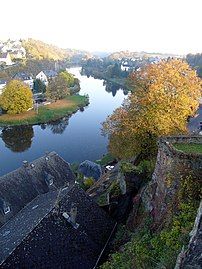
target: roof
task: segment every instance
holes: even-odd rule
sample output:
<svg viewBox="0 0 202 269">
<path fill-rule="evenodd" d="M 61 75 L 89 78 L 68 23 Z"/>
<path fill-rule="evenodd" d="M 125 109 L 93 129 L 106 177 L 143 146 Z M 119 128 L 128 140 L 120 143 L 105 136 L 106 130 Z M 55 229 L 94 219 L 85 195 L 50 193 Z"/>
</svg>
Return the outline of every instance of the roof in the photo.
<svg viewBox="0 0 202 269">
<path fill-rule="evenodd" d="M 8 81 L 4 79 L 0 79 L 0 84 L 6 84 L 7 82 Z"/>
<path fill-rule="evenodd" d="M 75 185 L 64 188 L 61 192 L 57 190 L 44 194 L 42 194 L 29 204 L 19 213 L 17 217 L 13 219 L 1 228 L 0 233 L 0 260 L 1 268 L 44 268 L 89 269 L 93 268 L 115 225 L 114 221 L 110 219 L 108 215 L 82 190 Z M 79 225 L 77 229 L 62 216 L 64 212 L 70 213 L 73 202 L 77 207 L 77 214 L 76 221 Z"/>
<path fill-rule="evenodd" d="M 5 53 L 0 53 L 0 59 L 4 59 L 7 58 L 8 54 L 7 52 Z"/>
<path fill-rule="evenodd" d="M 13 77 L 15 79 L 19 79 L 24 81 L 27 80 L 31 80 L 32 79 L 32 75 L 25 72 L 18 72 L 20 73 L 16 73 Z"/>
<path fill-rule="evenodd" d="M 29 164 L 28 162 L 22 167 L 12 172 L 0 177 L 0 199 L 4 201 L 10 208 L 10 212 L 7 214 L 0 214 L 0 227 L 13 217 L 29 203 L 35 199 L 39 195 L 49 192 L 49 191 L 58 189 L 68 185 L 74 183 L 75 179 L 74 175 L 70 169 L 69 164 L 66 162 L 53 151 L 45 156 L 38 159 Z M 53 183 L 52 185 L 48 183 L 52 179 Z"/>
<path fill-rule="evenodd" d="M 53 77 L 57 76 L 57 72 L 53 70 L 45 70 L 43 71 L 46 76 L 49 77 Z"/>
</svg>

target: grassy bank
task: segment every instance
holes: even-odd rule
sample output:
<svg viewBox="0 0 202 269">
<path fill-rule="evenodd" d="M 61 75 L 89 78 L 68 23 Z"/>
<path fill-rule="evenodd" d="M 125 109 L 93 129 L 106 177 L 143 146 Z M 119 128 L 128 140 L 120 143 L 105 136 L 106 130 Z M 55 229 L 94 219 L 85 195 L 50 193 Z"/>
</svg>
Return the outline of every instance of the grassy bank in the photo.
<svg viewBox="0 0 202 269">
<path fill-rule="evenodd" d="M 76 95 L 72 95 L 74 96 L 69 96 L 64 99 L 55 102 L 45 106 L 39 107 L 38 112 L 31 110 L 24 113 L 19 114 L 15 115 L 11 115 L 5 114 L 0 116 L 0 126 L 26 125 L 29 124 L 38 124 L 45 123 L 57 120 L 65 116 L 71 115 L 75 112 L 80 108 L 86 106 L 89 102 L 87 97 L 86 96 Z"/>
<path fill-rule="evenodd" d="M 177 143 L 173 145 L 176 149 L 180 150 L 186 153 L 193 153 L 202 154 L 202 144 L 188 143 L 190 144 Z"/>
</svg>

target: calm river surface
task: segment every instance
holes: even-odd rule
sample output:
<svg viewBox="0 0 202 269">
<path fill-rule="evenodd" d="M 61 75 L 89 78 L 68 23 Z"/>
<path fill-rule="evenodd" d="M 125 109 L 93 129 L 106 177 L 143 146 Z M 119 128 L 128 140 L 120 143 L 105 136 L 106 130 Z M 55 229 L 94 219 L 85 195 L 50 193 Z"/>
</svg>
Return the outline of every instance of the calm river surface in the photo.
<svg viewBox="0 0 202 269">
<path fill-rule="evenodd" d="M 39 157 L 44 155 L 46 151 L 55 151 L 67 161 L 71 163 L 76 162 L 80 162 L 86 160 L 94 160 L 98 159 L 107 152 L 107 138 L 101 135 L 101 123 L 112 113 L 114 109 L 120 106 L 125 96 L 121 89 L 115 85 L 103 85 L 104 80 L 95 79 L 91 77 L 89 78 L 80 75 L 80 68 L 72 68 L 68 70 L 79 78 L 81 87 L 80 94 L 88 94 L 90 99 L 90 105 L 85 108 L 83 112 L 79 111 L 72 115 L 69 120 L 63 119 L 51 124 L 22 127 L 15 127 L 4 129 L 0 129 L 0 176 L 15 169 L 22 165 L 23 160 L 31 161 Z"/>
</svg>

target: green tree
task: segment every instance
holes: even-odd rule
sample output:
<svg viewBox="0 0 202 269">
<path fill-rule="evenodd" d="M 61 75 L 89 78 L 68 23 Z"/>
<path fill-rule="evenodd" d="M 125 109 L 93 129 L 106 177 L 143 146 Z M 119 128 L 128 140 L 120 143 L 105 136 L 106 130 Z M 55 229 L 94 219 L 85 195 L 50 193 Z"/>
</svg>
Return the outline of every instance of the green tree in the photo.
<svg viewBox="0 0 202 269">
<path fill-rule="evenodd" d="M 28 85 L 27 85 L 21 81 L 17 80 L 11 80 L 6 86 L 0 98 L 0 105 L 4 111 L 5 110 L 8 114 L 18 114 L 26 111 L 33 106 L 33 97 L 32 92 Z"/>
<path fill-rule="evenodd" d="M 47 97 L 51 99 L 56 101 L 57 100 L 65 98 L 66 96 L 70 94 L 70 92 L 67 86 L 66 80 L 62 77 L 58 75 L 57 77 L 51 79 L 49 82 L 46 93 Z"/>
<path fill-rule="evenodd" d="M 33 89 L 34 93 L 45 93 L 46 89 L 46 85 L 39 79 L 36 79 L 34 82 Z"/>
<path fill-rule="evenodd" d="M 67 84 L 67 87 L 73 87 L 75 84 L 75 79 L 73 75 L 66 71 L 63 71 L 59 73 L 59 76 L 65 80 Z"/>
</svg>

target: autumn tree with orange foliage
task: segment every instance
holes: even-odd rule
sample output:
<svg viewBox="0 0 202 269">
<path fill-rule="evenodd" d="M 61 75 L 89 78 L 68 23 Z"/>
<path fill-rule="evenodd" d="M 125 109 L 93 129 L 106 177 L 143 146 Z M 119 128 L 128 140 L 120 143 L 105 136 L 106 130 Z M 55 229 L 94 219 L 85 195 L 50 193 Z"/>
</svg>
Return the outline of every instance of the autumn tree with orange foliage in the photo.
<svg viewBox="0 0 202 269">
<path fill-rule="evenodd" d="M 128 158 L 140 153 L 144 153 L 148 154 L 156 148 L 156 141 L 158 137 L 168 135 L 185 134 L 187 131 L 187 118 L 194 115 L 199 105 L 199 98 L 201 97 L 202 87 L 201 81 L 197 76 L 195 71 L 191 69 L 187 63 L 181 60 L 173 59 L 168 60 L 164 60 L 156 64 L 149 65 L 131 74 L 128 80 L 128 83 L 133 91 L 124 102 L 122 106 L 115 111 L 103 124 L 104 133 L 109 136 L 109 149 L 112 154 L 119 158 Z"/>
</svg>

